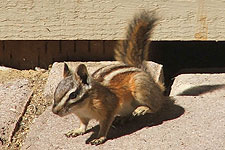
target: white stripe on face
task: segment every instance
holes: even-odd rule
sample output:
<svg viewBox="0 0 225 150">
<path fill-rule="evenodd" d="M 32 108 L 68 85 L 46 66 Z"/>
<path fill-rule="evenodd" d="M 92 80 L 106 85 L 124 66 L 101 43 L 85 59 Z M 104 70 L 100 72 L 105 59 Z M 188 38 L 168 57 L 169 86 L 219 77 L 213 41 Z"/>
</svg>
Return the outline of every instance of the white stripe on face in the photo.
<svg viewBox="0 0 225 150">
<path fill-rule="evenodd" d="M 75 91 L 73 90 L 75 89 L 72 89 L 68 91 L 65 95 L 55 107 L 55 108 L 53 109 L 60 110 L 65 107 L 65 103 L 66 104 L 70 94 Z"/>
</svg>

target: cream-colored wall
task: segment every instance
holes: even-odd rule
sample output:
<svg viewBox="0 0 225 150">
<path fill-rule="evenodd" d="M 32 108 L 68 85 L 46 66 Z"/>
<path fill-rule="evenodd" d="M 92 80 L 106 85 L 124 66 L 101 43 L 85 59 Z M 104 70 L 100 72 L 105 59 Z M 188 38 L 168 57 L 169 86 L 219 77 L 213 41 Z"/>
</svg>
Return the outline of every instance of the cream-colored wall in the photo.
<svg viewBox="0 0 225 150">
<path fill-rule="evenodd" d="M 114 40 L 123 39 L 125 30 L 128 22 L 135 13 L 143 9 L 150 10 L 155 10 L 160 18 L 159 23 L 155 29 L 152 39 L 155 40 L 225 40 L 225 0 L 2 0 L 0 3 L 0 40 L 81 40 Z"/>
</svg>

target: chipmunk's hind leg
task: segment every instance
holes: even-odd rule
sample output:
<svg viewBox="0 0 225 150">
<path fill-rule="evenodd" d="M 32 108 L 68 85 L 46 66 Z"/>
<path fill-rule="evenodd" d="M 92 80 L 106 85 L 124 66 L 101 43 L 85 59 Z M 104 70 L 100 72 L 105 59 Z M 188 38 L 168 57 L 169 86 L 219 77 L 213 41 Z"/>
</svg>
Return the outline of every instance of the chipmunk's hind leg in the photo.
<svg viewBox="0 0 225 150">
<path fill-rule="evenodd" d="M 114 119 L 114 116 L 112 115 L 108 115 L 108 117 L 103 120 L 101 120 L 99 121 L 100 125 L 100 129 L 98 135 L 99 136 L 95 139 L 94 139 L 90 142 L 92 145 L 96 145 L 103 144 L 107 139 L 107 137 L 108 131 Z"/>
<path fill-rule="evenodd" d="M 144 72 L 142 72 L 134 76 L 134 80 L 136 87 L 134 92 L 133 90 L 133 95 L 135 99 L 139 105 L 134 111 L 133 114 L 133 116 L 138 116 L 143 115 L 147 113 L 154 113 L 158 111 L 161 107 L 165 98 L 163 94 L 163 89 L 154 81 L 150 75 Z"/>
</svg>

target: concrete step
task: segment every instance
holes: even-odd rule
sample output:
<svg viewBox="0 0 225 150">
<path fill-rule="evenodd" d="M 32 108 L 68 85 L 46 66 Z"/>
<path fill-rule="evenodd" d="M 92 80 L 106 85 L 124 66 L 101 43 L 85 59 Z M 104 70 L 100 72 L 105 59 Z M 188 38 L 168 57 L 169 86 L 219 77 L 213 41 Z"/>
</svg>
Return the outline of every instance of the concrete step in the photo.
<svg viewBox="0 0 225 150">
<path fill-rule="evenodd" d="M 25 110 L 30 98 L 32 94 L 32 90 L 29 86 L 29 84 L 28 80 L 24 79 L 13 80 L 4 84 L 0 84 L 0 134 L 0 150 L 2 145 L 11 141 L 11 139 L 17 127 L 18 122 L 21 118 Z"/>
<path fill-rule="evenodd" d="M 97 135 L 92 133 L 97 131 L 99 129 L 96 122 L 92 122 L 89 127 L 90 129 L 87 134 L 73 138 L 67 138 L 64 134 L 73 129 L 79 126 L 79 122 L 77 118 L 72 115 L 67 116 L 62 118 L 55 115 L 51 112 L 51 106 L 37 119 L 31 127 L 25 142 L 21 150 L 40 150 L 47 149 L 52 150 L 59 149 L 57 150 L 92 149 L 144 149 L 142 150 L 153 149 L 165 150 L 172 149 L 183 149 L 187 150 L 198 149 L 222 150 L 225 149 L 225 97 L 222 97 L 215 99 L 208 97 L 178 96 L 176 96 L 176 105 L 170 106 L 161 113 L 155 116 L 148 115 L 137 118 L 121 127 L 115 128 L 111 128 L 109 132 L 109 140 L 101 146 L 93 146 L 89 144 L 85 144 Z"/>
<path fill-rule="evenodd" d="M 225 98 L 223 89 L 224 79 L 224 74 L 183 74 L 176 77 L 176 78 L 172 87 L 171 96 L 174 96 L 175 100 L 175 105 L 167 106 L 162 112 L 155 115 L 147 115 L 136 118 L 123 126 L 110 129 L 108 136 L 108 141 L 102 145 L 98 146 L 91 146 L 88 142 L 95 137 L 99 129 L 98 123 L 94 121 L 89 125 L 88 133 L 74 138 L 67 138 L 64 134 L 73 129 L 79 126 L 79 121 L 73 114 L 62 118 L 53 114 L 50 107 L 33 123 L 22 148 L 24 150 L 37 150 L 48 149 L 53 150 L 57 149 L 61 150 L 65 149 L 69 150 L 78 149 L 146 149 L 158 149 L 163 150 L 172 149 L 183 149 L 187 150 L 198 149 L 212 149 L 221 150 L 225 149 Z M 49 87 L 55 87 L 62 77 L 62 64 L 58 63 L 53 65 L 46 88 L 47 94 L 51 95 L 54 88 L 50 89 Z M 56 65 L 60 69 L 53 69 Z"/>
</svg>

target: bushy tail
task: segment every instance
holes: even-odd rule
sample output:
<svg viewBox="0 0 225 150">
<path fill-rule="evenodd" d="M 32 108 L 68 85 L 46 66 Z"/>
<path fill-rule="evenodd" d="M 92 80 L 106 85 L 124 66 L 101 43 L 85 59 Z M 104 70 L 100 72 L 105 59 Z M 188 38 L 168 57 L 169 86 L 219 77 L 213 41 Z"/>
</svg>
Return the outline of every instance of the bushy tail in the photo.
<svg viewBox="0 0 225 150">
<path fill-rule="evenodd" d="M 128 32 L 127 30 L 126 36 L 127 34 L 126 40 L 120 41 L 114 51 L 115 55 L 115 59 L 124 63 L 128 65 L 133 66 L 140 68 L 142 67 L 143 61 L 148 59 L 149 37 L 150 38 L 153 27 L 154 27 L 157 20 L 154 15 L 149 13 L 145 11 L 144 11 L 139 14 L 136 15 L 133 20 L 129 25 Z"/>
</svg>

